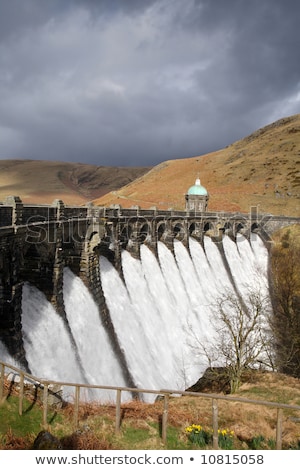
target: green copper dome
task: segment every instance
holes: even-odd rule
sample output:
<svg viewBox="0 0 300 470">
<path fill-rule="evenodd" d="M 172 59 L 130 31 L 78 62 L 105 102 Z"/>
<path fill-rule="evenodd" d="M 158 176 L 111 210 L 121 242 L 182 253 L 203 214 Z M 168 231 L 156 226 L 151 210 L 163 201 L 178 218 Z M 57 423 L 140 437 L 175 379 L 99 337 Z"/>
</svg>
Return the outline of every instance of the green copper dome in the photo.
<svg viewBox="0 0 300 470">
<path fill-rule="evenodd" d="M 188 191 L 188 195 L 192 195 L 207 196 L 208 194 L 206 188 L 203 186 L 202 186 L 199 178 L 197 178 L 194 185 L 189 188 Z"/>
</svg>

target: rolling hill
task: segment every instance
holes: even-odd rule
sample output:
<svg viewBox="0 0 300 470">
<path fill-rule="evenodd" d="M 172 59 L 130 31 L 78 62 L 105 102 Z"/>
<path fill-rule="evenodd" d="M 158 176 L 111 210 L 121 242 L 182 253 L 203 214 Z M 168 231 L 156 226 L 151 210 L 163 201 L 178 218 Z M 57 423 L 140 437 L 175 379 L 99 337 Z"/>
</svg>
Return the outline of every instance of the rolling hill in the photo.
<svg viewBox="0 0 300 470">
<path fill-rule="evenodd" d="M 107 167 L 79 163 L 27 160 L 0 160 L 0 201 L 4 201 L 8 195 L 19 195 L 24 203 L 51 204 L 54 199 L 60 198 L 67 204 L 83 204 L 92 200 L 96 205 L 108 206 L 118 204 L 125 208 L 137 205 L 144 209 L 155 206 L 159 209 L 184 209 L 186 192 L 198 176 L 210 195 L 208 210 L 248 212 L 251 206 L 258 206 L 261 213 L 272 213 L 278 215 L 300 216 L 300 114 L 283 118 L 220 150 L 207 154 L 188 158 L 165 161 L 154 167 Z"/>
<path fill-rule="evenodd" d="M 102 205 L 120 204 L 124 209 L 136 204 L 145 209 L 155 206 L 159 209 L 173 208 L 177 210 L 183 209 L 185 204 L 185 194 L 190 186 L 193 185 L 197 176 L 201 178 L 201 184 L 205 186 L 210 196 L 208 210 L 249 212 L 250 206 L 259 206 L 260 213 L 272 213 L 278 215 L 300 216 L 300 114 L 281 119 L 222 149 L 205 155 L 182 159 L 170 160 L 160 164 L 122 188 L 111 192 L 95 200 L 95 204 Z"/>
<path fill-rule="evenodd" d="M 61 199 L 67 204 L 84 204 L 110 191 L 122 187 L 149 170 L 149 167 L 114 167 L 96 166 L 87 164 L 60 162 L 29 160 L 0 160 L 0 201 L 4 201 L 7 196 L 14 195 L 20 196 L 24 203 L 51 204 L 54 199 Z"/>
</svg>

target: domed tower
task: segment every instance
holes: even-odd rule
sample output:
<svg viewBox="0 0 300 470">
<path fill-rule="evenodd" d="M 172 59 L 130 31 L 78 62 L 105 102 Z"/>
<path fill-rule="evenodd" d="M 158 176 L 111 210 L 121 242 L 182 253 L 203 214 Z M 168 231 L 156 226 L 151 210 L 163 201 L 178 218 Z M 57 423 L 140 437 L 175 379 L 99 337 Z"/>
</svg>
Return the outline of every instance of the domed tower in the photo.
<svg viewBox="0 0 300 470">
<path fill-rule="evenodd" d="M 186 205 L 186 211 L 197 211 L 204 212 L 207 210 L 207 206 L 209 198 L 209 195 L 205 187 L 201 185 L 200 179 L 197 178 L 194 185 L 189 188 L 187 194 L 185 195 Z"/>
</svg>

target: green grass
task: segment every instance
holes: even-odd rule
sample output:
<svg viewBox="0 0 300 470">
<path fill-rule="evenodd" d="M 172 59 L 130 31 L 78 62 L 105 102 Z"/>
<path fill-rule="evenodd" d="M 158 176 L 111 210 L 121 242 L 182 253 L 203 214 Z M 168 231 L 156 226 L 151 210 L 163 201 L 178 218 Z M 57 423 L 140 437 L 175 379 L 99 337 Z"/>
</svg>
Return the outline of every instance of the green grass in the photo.
<svg viewBox="0 0 300 470">
<path fill-rule="evenodd" d="M 241 397 L 243 394 L 249 398 L 250 396 L 254 399 L 256 399 L 268 401 L 270 400 L 270 392 L 266 387 L 258 386 L 252 386 L 254 387 L 249 387 L 246 392 L 241 391 L 240 393 Z M 294 398 L 294 394 L 293 391 L 289 390 L 289 391 L 278 389 L 280 390 L 275 390 L 273 393 L 272 401 L 280 402 L 281 403 L 288 403 Z"/>
<path fill-rule="evenodd" d="M 19 402 L 18 398 L 14 396 L 11 396 L 0 404 L 0 443 L 2 437 L 8 432 L 12 433 L 17 437 L 23 437 L 31 434 L 36 435 L 42 430 L 42 410 L 37 404 L 33 404 L 25 398 L 23 401 L 23 411 L 21 416 L 19 413 Z M 62 416 L 54 412 L 49 414 L 48 419 L 48 423 L 52 425 L 56 423 L 62 422 Z"/>
<path fill-rule="evenodd" d="M 170 450 L 186 450 L 194 448 L 189 441 L 184 436 L 180 427 L 168 426 L 166 445 L 163 445 L 161 438 L 160 428 L 159 424 L 150 421 L 144 423 L 144 428 L 134 428 L 134 423 L 127 425 L 121 430 L 121 434 L 119 438 L 119 442 L 122 441 L 122 447 L 128 449 L 150 449 L 157 448 L 155 449 L 164 448 Z"/>
<path fill-rule="evenodd" d="M 206 398 L 184 397 L 172 397 L 169 402 L 167 435 L 166 442 L 163 442 L 161 434 L 161 422 L 164 404 L 158 402 L 153 405 L 134 401 L 122 406 L 122 418 L 120 431 L 115 433 L 115 408 L 110 405 L 100 405 L 96 403 L 80 404 L 78 429 L 74 428 L 74 411 L 72 405 L 57 409 L 48 407 L 47 430 L 61 441 L 63 448 L 67 450 L 120 449 L 183 450 L 200 449 L 197 445 L 189 440 L 185 427 L 195 424 L 210 430 L 212 423 L 211 401 Z M 218 403 L 219 415 L 219 428 L 234 430 L 234 449 L 274 449 L 276 423 L 276 409 L 264 407 L 260 408 L 253 405 L 241 405 L 220 399 Z M 12 393 L 0 404 L 0 449 L 31 449 L 35 438 L 43 428 L 43 415 L 39 400 L 36 398 L 31 402 L 24 398 L 23 405 L 23 415 L 19 416 L 19 399 Z M 300 394 L 299 381 L 278 375 L 258 373 L 256 383 L 252 380 L 244 384 L 237 395 L 259 400 L 299 404 Z M 283 410 L 283 444 L 285 449 L 299 449 L 300 445 L 299 423 L 300 411 L 292 410 Z"/>
<path fill-rule="evenodd" d="M 126 427 L 122 433 L 122 438 L 125 445 L 125 446 L 129 447 L 135 446 L 137 441 L 141 444 L 145 442 L 151 437 L 149 429 L 138 429 L 131 427 Z"/>
</svg>

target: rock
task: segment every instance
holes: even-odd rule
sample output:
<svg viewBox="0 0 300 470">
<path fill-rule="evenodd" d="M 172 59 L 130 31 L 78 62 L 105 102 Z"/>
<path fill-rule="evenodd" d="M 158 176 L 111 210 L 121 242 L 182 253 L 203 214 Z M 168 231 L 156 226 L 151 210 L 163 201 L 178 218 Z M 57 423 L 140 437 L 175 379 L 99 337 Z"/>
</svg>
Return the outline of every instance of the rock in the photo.
<svg viewBox="0 0 300 470">
<path fill-rule="evenodd" d="M 186 390 L 189 391 L 203 393 L 222 393 L 226 394 L 230 393 L 230 382 L 227 369 L 224 367 L 214 367 L 210 368 L 207 368 L 202 377 L 193 385 Z"/>
<path fill-rule="evenodd" d="M 63 448 L 61 444 L 60 440 L 47 431 L 41 431 L 36 438 L 33 444 L 32 450 L 62 450 Z"/>
</svg>

